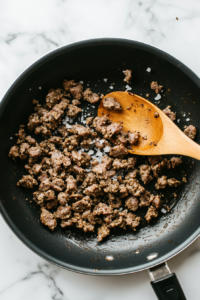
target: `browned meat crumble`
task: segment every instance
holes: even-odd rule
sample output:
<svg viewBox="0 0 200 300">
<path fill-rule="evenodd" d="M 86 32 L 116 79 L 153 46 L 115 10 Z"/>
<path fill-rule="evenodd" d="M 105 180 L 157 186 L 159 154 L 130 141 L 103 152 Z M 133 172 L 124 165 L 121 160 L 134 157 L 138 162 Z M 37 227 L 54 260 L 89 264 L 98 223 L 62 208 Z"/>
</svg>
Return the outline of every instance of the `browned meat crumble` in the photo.
<svg viewBox="0 0 200 300">
<path fill-rule="evenodd" d="M 27 126 L 30 131 L 43 136 L 43 140 L 39 143 L 33 138 L 25 133 L 25 126 L 21 125 L 16 136 L 16 144 L 9 150 L 9 157 L 15 160 L 19 158 L 26 161 L 25 168 L 29 175 L 25 175 L 18 181 L 17 185 L 26 188 L 38 188 L 33 193 L 33 201 L 41 207 L 40 221 L 52 231 L 60 224 L 61 228 L 66 228 L 74 226 L 86 232 L 94 232 L 97 227 L 99 242 L 109 235 L 112 229 L 118 227 L 125 230 L 129 228 L 135 231 L 143 219 L 135 214 L 140 207 L 146 209 L 145 219 L 149 223 L 153 218 L 157 218 L 162 205 L 161 196 L 156 193 L 150 193 L 140 184 L 139 179 L 147 186 L 155 177 L 158 181 L 154 187 L 158 190 L 163 189 L 167 186 L 172 187 L 180 186 L 181 182 L 173 178 L 169 179 L 161 174 L 166 169 L 174 168 L 183 162 L 179 157 L 173 157 L 169 160 L 160 156 L 148 156 L 148 163 L 137 166 L 137 156 L 127 157 L 128 151 L 127 146 L 136 144 L 141 136 L 138 132 L 124 132 L 122 124 L 111 122 L 108 117 L 88 117 L 85 122 L 87 126 L 77 125 L 61 125 L 63 116 L 75 117 L 83 111 L 77 106 L 84 100 L 93 104 L 99 101 L 100 97 L 89 89 L 83 90 L 83 86 L 73 80 L 64 80 L 62 89 L 50 89 L 46 97 L 46 103 L 42 106 L 37 100 L 33 100 L 35 112 L 29 117 Z M 113 98 L 106 98 L 103 103 L 107 109 L 121 109 L 120 104 Z M 101 160 L 93 159 L 94 147 L 103 154 Z M 190 137 L 195 136 L 196 132 L 191 124 L 185 132 Z M 129 82 L 131 78 L 131 70 L 125 70 L 125 81 Z M 154 91 L 159 92 L 162 87 L 154 82 Z M 115 146 L 105 139 L 114 138 L 116 142 Z M 100 137 L 98 133 L 102 134 L 104 138 Z"/>
<path fill-rule="evenodd" d="M 96 117 L 93 122 L 93 126 L 97 132 L 99 132 L 107 139 L 113 138 L 116 139 L 116 143 L 120 145 L 112 147 L 111 152 L 115 154 L 110 154 L 111 156 L 118 157 L 128 154 L 128 150 L 125 148 L 129 146 L 129 145 L 133 145 L 138 143 L 140 137 L 140 133 L 138 132 L 127 132 L 123 130 L 123 126 L 119 123 L 110 121 L 108 117 L 104 116 L 102 117 Z"/>
<path fill-rule="evenodd" d="M 84 100 L 85 100 L 93 104 L 98 102 L 100 99 L 100 97 L 95 93 L 91 93 L 93 92 L 89 89 L 91 88 L 89 88 L 85 90 L 83 94 L 83 96 Z"/>
<path fill-rule="evenodd" d="M 173 121 L 177 120 L 176 119 L 176 112 L 175 114 L 172 110 L 171 112 L 171 106 L 168 106 L 162 111 Z"/>
<path fill-rule="evenodd" d="M 184 130 L 184 132 L 189 138 L 194 139 L 195 139 L 195 137 L 197 132 L 196 128 L 192 125 L 187 126 Z"/>
<path fill-rule="evenodd" d="M 171 187 L 177 187 L 182 184 L 181 183 L 181 182 L 173 178 L 169 179 L 168 178 L 167 182 L 170 188 Z"/>
<path fill-rule="evenodd" d="M 128 69 L 124 71 L 123 72 L 125 76 L 124 81 L 128 83 L 131 81 L 132 77 L 132 70 L 128 70 Z"/>
<path fill-rule="evenodd" d="M 156 182 L 155 187 L 158 191 L 160 189 L 164 189 L 167 185 L 167 176 L 161 176 L 161 177 L 157 179 L 157 184 Z"/>
<path fill-rule="evenodd" d="M 152 81 L 150 85 L 150 86 L 153 91 L 154 89 L 156 93 L 158 93 L 162 90 L 163 86 L 158 84 L 156 81 Z"/>
<path fill-rule="evenodd" d="M 113 97 L 106 97 L 108 98 L 104 98 L 103 101 L 103 107 L 109 110 L 122 110 L 120 103 Z"/>
</svg>

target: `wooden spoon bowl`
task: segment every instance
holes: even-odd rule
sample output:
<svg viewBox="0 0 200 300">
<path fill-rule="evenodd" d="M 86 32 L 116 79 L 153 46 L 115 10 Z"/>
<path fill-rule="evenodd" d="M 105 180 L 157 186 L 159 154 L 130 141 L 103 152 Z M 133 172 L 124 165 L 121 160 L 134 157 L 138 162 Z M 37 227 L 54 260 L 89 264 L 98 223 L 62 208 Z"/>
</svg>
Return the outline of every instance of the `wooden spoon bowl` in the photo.
<svg viewBox="0 0 200 300">
<path fill-rule="evenodd" d="M 200 160 L 200 146 L 185 135 L 158 107 L 147 100 L 139 96 L 129 92 L 113 92 L 103 97 L 105 98 L 114 97 L 120 104 L 123 110 L 117 111 L 110 111 L 103 107 L 103 99 L 100 104 L 98 110 L 98 116 L 103 117 L 101 116 L 107 115 L 110 120 L 114 122 L 119 122 L 122 124 L 125 131 L 140 132 L 140 139 L 136 145 L 131 145 L 131 149 L 127 149 L 132 153 L 139 155 L 153 155 L 176 154 L 189 156 Z"/>
</svg>

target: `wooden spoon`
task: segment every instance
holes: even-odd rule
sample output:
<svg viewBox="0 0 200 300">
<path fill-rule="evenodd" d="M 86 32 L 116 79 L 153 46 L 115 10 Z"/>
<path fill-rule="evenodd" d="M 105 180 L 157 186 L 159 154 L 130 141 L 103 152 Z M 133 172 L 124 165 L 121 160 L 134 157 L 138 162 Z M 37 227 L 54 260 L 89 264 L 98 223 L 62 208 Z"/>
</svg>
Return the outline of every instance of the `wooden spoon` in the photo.
<svg viewBox="0 0 200 300">
<path fill-rule="evenodd" d="M 176 154 L 189 156 L 200 160 L 200 146 L 188 137 L 156 106 L 147 100 L 135 94 L 127 92 L 113 92 L 107 95 L 103 98 L 112 97 L 114 97 L 120 104 L 123 110 L 119 111 L 109 111 L 103 107 L 103 99 L 100 104 L 98 110 L 98 116 L 107 115 L 110 120 L 114 122 L 122 122 L 123 128 L 125 131 L 140 132 L 140 139 L 136 145 L 131 145 L 131 149 L 127 149 L 131 153 L 139 155 L 153 155 Z M 159 117 L 155 117 L 155 113 L 159 113 Z"/>
</svg>

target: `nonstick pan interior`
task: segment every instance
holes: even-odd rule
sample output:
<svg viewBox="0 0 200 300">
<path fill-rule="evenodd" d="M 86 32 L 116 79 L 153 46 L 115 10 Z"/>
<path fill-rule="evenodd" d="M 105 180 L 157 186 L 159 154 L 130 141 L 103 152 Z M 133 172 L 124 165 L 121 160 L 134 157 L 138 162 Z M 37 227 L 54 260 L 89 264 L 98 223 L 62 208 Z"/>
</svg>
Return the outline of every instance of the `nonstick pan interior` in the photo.
<svg viewBox="0 0 200 300">
<path fill-rule="evenodd" d="M 200 81 L 190 70 L 174 58 L 155 48 L 141 43 L 126 40 L 110 39 L 100 39 L 76 43 L 59 49 L 47 55 L 28 68 L 13 84 L 1 102 L 0 113 L 0 163 L 1 169 L 0 192 L 1 201 L 0 205 L 2 214 L 6 221 L 12 229 L 25 244 L 42 257 L 62 267 L 83 273 L 100 275 L 119 274 L 129 273 L 142 270 L 162 262 L 176 254 L 192 242 L 199 235 L 200 193 L 200 162 L 184 156 L 184 164 L 180 168 L 169 170 L 166 175 L 180 179 L 187 173 L 187 182 L 178 189 L 169 189 L 164 192 L 164 203 L 173 208 L 169 214 L 161 213 L 161 217 L 148 226 L 144 223 L 138 232 L 118 230 L 113 230 L 111 236 L 101 243 L 97 243 L 96 234 L 87 234 L 77 229 L 71 228 L 64 230 L 58 227 L 53 234 L 39 222 L 39 209 L 35 204 L 25 200 L 27 197 L 31 201 L 33 192 L 16 186 L 17 181 L 25 174 L 24 163 L 19 161 L 15 162 L 8 158 L 8 152 L 13 143 L 14 139 L 10 139 L 17 131 L 20 124 L 27 124 L 28 117 L 33 111 L 32 98 L 44 101 L 47 91 L 51 88 L 61 87 L 63 79 L 73 79 L 84 82 L 84 88 L 89 87 L 95 92 L 107 93 L 111 91 L 126 90 L 126 85 L 122 71 L 128 68 L 133 70 L 133 79 L 130 85 L 133 93 L 144 96 L 150 94 L 149 100 L 155 103 L 155 94 L 150 88 L 150 83 L 153 79 L 164 86 L 161 100 L 157 104 L 162 109 L 171 104 L 173 110 L 177 112 L 178 125 L 182 130 L 184 125 L 194 124 L 200 132 L 199 120 L 200 104 Z M 81 107 L 95 116 L 98 108 L 83 101 Z M 139 157 L 140 162 L 146 161 L 146 157 Z M 149 73 L 145 71 L 149 66 L 153 70 Z M 154 260 L 149 260 L 149 255 L 153 253 Z M 113 255 L 114 260 L 108 260 L 107 256 Z M 200 144 L 200 137 L 198 133 L 196 140 Z M 147 189 L 151 190 L 155 181 Z M 144 215 L 145 211 L 141 210 L 139 214 Z M 186 122 L 186 118 L 190 118 L 191 122 Z M 179 197 L 174 197 L 174 191 Z M 81 123 L 81 118 L 76 119 Z"/>
</svg>

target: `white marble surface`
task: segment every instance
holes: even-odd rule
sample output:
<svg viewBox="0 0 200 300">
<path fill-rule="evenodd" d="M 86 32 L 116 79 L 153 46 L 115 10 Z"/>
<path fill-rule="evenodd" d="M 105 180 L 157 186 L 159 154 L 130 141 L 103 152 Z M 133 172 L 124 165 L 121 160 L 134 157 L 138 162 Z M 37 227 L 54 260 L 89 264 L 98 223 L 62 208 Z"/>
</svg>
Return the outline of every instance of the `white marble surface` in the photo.
<svg viewBox="0 0 200 300">
<path fill-rule="evenodd" d="M 33 1 L 17 0 L 10 0 L 6 1 L 0 0 L 0 99 L 15 78 L 29 65 L 43 55 L 60 46 L 79 40 L 101 37 L 116 37 L 127 38 L 142 41 L 156 46 L 173 55 L 184 63 L 200 76 L 200 62 L 199 58 L 200 48 L 199 32 L 200 24 L 200 0 L 131 0 L 37 0 Z M 95 277 L 76 274 L 56 267 L 48 263 L 36 255 L 18 240 L 0 216 L 0 300 L 23 300 L 30 299 L 47 300 L 51 299 L 58 300 L 87 300 L 156 299 L 149 283 L 149 278 L 146 271 L 122 277 Z M 197 300 L 200 296 L 200 240 L 197 240 L 183 252 L 169 261 L 170 268 L 176 272 L 188 299 Z"/>
</svg>

